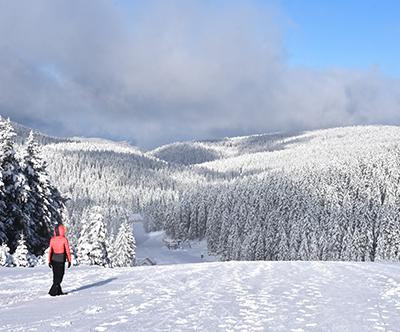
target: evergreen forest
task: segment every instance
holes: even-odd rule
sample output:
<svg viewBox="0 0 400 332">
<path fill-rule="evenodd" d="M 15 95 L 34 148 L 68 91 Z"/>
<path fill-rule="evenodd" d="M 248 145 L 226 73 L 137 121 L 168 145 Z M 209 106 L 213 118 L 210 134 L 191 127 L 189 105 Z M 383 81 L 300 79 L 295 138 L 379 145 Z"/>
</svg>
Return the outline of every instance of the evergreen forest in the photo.
<svg viewBox="0 0 400 332">
<path fill-rule="evenodd" d="M 170 237 L 187 241 L 196 239 L 205 240 L 210 251 L 225 260 L 287 260 L 396 261 L 400 260 L 400 128 L 393 126 L 359 126 L 300 132 L 267 134 L 202 141 L 178 142 L 150 151 L 143 151 L 126 143 L 97 139 L 77 138 L 68 140 L 48 137 L 39 133 L 32 133 L 24 127 L 14 123 L 15 136 L 10 121 L 1 120 L 1 203 L 0 240 L 12 255 L 24 239 L 28 253 L 38 255 L 43 254 L 53 223 L 63 223 L 66 227 L 75 262 L 108 266 L 131 266 L 134 259 L 135 240 L 132 234 L 132 222 L 142 218 L 147 232 L 165 230 Z"/>
</svg>

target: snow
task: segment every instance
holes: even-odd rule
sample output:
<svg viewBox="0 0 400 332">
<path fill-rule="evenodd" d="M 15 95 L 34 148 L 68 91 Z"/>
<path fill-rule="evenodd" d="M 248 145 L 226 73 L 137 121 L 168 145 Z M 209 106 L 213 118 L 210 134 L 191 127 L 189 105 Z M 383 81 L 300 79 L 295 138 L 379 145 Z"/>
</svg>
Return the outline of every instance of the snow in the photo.
<svg viewBox="0 0 400 332">
<path fill-rule="evenodd" d="M 68 296 L 50 297 L 47 292 L 52 282 L 52 271 L 45 265 L 32 268 L 0 268 L 0 331 L 196 331 L 399 331 L 400 321 L 400 263 L 307 262 L 218 262 L 216 257 L 208 256 L 203 242 L 191 243 L 192 249 L 169 250 L 163 246 L 162 239 L 165 234 L 160 232 L 147 235 L 139 229 L 143 226 L 139 223 L 134 225 L 137 244 L 137 257 L 147 257 L 157 262 L 157 265 L 128 268 L 108 268 L 84 266 L 74 266 L 67 270 L 62 285 Z"/>
<path fill-rule="evenodd" d="M 181 264 L 192 263 L 210 262 L 219 261 L 217 257 L 210 255 L 206 245 L 206 241 L 198 241 L 190 242 L 190 247 L 188 243 L 183 243 L 180 250 L 175 250 L 166 248 L 163 239 L 166 241 L 173 241 L 172 239 L 168 239 L 164 231 L 147 233 L 144 230 L 142 222 L 136 222 L 134 225 L 134 233 L 137 247 L 136 250 L 136 256 L 139 260 L 148 258 L 153 262 L 159 265 Z"/>
</svg>

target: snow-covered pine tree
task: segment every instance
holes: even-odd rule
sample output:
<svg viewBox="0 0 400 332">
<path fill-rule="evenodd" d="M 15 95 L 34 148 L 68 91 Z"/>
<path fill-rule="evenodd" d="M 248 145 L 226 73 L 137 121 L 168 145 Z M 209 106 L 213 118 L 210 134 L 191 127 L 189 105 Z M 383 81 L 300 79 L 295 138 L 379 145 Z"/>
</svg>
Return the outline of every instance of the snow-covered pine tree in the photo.
<svg viewBox="0 0 400 332">
<path fill-rule="evenodd" d="M 177 224 L 179 223 L 180 219 L 180 205 L 174 202 L 172 202 L 167 205 L 166 204 L 165 211 L 166 215 L 165 220 L 165 227 L 166 233 L 169 237 L 174 238 L 176 238 L 176 234 Z"/>
<path fill-rule="evenodd" d="M 136 244 L 135 239 L 133 233 L 133 227 L 132 223 L 126 221 L 121 224 L 113 247 L 114 247 L 112 258 L 112 265 L 119 267 L 129 267 L 135 265 L 136 253 L 135 255 Z"/>
<path fill-rule="evenodd" d="M 251 261 L 255 260 L 257 242 L 258 240 L 258 235 L 257 231 L 253 231 L 251 234 L 247 234 L 243 241 L 241 253 L 241 260 L 244 260 Z"/>
<path fill-rule="evenodd" d="M 267 209 L 264 209 L 265 213 L 266 214 L 262 217 L 267 221 L 265 222 L 266 226 L 265 237 L 264 241 L 265 245 L 265 260 L 274 260 L 276 259 L 277 249 L 276 243 L 277 243 L 275 238 L 278 227 L 277 225 L 278 223 L 277 211 L 271 211 L 267 213 Z"/>
<path fill-rule="evenodd" d="M 372 222 L 372 218 L 369 207 L 369 202 L 365 202 L 360 205 L 355 212 L 355 216 L 356 220 L 355 225 L 356 225 L 354 233 L 354 248 L 357 255 L 356 261 L 370 261 L 373 241 Z"/>
<path fill-rule="evenodd" d="M 240 260 L 240 258 L 242 247 L 241 239 L 240 234 L 240 229 L 239 225 L 240 221 L 236 219 L 231 223 L 227 242 L 227 248 L 229 260 Z"/>
<path fill-rule="evenodd" d="M 24 211 L 24 206 L 27 200 L 28 192 L 29 188 L 26 183 L 26 179 L 21 170 L 12 139 L 15 134 L 10 119 L 4 120 L 0 115 L 0 170 L 2 174 L 2 179 L 4 187 L 4 196 L 3 200 L 4 204 L 3 217 L 4 217 L 3 226 L 8 246 L 13 253 L 18 245 L 20 234 L 25 228 L 30 219 Z"/>
<path fill-rule="evenodd" d="M 380 235 L 378 239 L 377 246 L 376 261 L 399 261 L 400 259 L 400 199 L 399 197 L 396 203 L 397 208 L 395 208 L 390 214 L 389 210 L 384 217 L 381 224 Z"/>
<path fill-rule="evenodd" d="M 0 247 L 0 266 L 7 267 L 9 267 L 13 265 L 13 262 L 12 257 L 10 254 L 10 250 L 5 242 Z"/>
<path fill-rule="evenodd" d="M 198 236 L 201 241 L 205 236 L 206 232 L 207 218 L 208 213 L 207 212 L 207 206 L 204 200 L 206 199 L 202 196 L 201 195 L 201 199 L 198 210 Z"/>
<path fill-rule="evenodd" d="M 228 208 L 225 208 L 224 213 L 223 211 L 221 223 L 222 224 L 218 249 L 218 254 L 221 255 L 221 260 L 225 261 L 230 259 L 229 251 L 228 242 L 229 233 L 231 228 L 231 219 L 230 214 Z"/>
<path fill-rule="evenodd" d="M 310 252 L 308 244 L 308 240 L 307 235 L 305 231 L 304 230 L 301 236 L 301 241 L 298 253 L 298 259 L 303 261 L 307 261 L 310 260 Z"/>
<path fill-rule="evenodd" d="M 191 207 L 189 221 L 190 219 L 190 225 L 188 229 L 186 238 L 190 240 L 192 240 L 199 237 L 198 217 L 198 212 L 195 201 L 194 203 L 192 200 L 190 203 Z"/>
<path fill-rule="evenodd" d="M 300 245 L 302 240 L 302 236 L 299 221 L 296 219 L 292 220 L 291 221 L 291 227 L 289 235 L 289 255 L 288 259 L 291 260 L 297 260 L 299 255 Z"/>
<path fill-rule="evenodd" d="M 35 256 L 30 254 L 27 246 L 26 243 L 23 232 L 20 233 L 20 238 L 18 242 L 18 245 L 13 255 L 13 259 L 14 263 L 17 267 L 32 267 L 36 265 L 36 258 Z"/>
<path fill-rule="evenodd" d="M 189 231 L 192 222 L 191 217 L 191 212 L 193 208 L 186 194 L 185 197 L 181 205 L 181 222 L 178 226 L 178 234 L 177 232 L 178 238 L 184 240 L 188 239 Z M 195 222 L 193 219 L 193 223 Z"/>
<path fill-rule="evenodd" d="M 113 232 L 111 232 L 110 236 L 107 238 L 106 243 L 108 255 L 109 261 L 109 265 L 110 267 L 114 267 L 113 258 L 115 250 L 115 237 Z"/>
<path fill-rule="evenodd" d="M 206 235 L 207 239 L 207 245 L 209 249 L 213 252 L 218 252 L 220 236 L 221 234 L 223 213 L 225 205 L 224 199 L 224 195 L 226 191 L 226 188 L 220 188 L 221 193 L 216 197 L 213 207 L 211 211 L 210 217 L 207 223 Z"/>
<path fill-rule="evenodd" d="M 265 249 L 264 236 L 263 232 L 259 230 L 258 232 L 258 236 L 255 253 L 255 260 L 265 260 Z"/>
<path fill-rule="evenodd" d="M 281 223 L 278 228 L 277 239 L 277 250 L 276 259 L 280 261 L 283 261 L 290 260 L 290 256 L 288 240 L 287 234 L 285 229 L 283 223 Z"/>
<path fill-rule="evenodd" d="M 6 244 L 8 241 L 6 233 L 6 211 L 5 213 L 6 208 L 4 200 L 4 195 L 5 191 L 4 188 L 4 184 L 2 180 L 2 173 L 0 169 L 0 244 Z M 7 247 L 9 250 L 8 246 Z"/>
<path fill-rule="evenodd" d="M 61 223 L 60 213 L 63 207 L 64 201 L 61 197 L 58 192 L 50 183 L 49 177 L 47 173 L 45 164 L 39 156 L 39 148 L 34 137 L 33 131 L 31 131 L 26 144 L 26 149 L 23 155 L 23 160 L 22 171 L 25 176 L 28 185 L 30 189 L 27 201 L 25 205 L 25 212 L 29 217 L 29 222 L 24 230 L 25 237 L 29 250 L 36 255 L 41 255 L 47 246 L 52 234 L 52 230 L 55 223 Z"/>
<path fill-rule="evenodd" d="M 87 216 L 83 218 L 82 222 L 83 224 L 78 245 L 78 258 L 81 263 L 89 265 L 96 265 L 107 266 L 109 263 L 107 243 L 107 231 L 104 220 L 103 213 L 103 209 L 99 206 L 94 206 L 87 212 Z"/>
</svg>

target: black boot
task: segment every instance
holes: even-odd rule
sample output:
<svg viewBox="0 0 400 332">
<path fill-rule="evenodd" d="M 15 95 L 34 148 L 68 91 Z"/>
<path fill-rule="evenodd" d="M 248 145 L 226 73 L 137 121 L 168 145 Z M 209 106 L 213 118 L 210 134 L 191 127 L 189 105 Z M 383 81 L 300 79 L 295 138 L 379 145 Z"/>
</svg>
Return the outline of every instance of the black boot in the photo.
<svg viewBox="0 0 400 332">
<path fill-rule="evenodd" d="M 53 284 L 51 288 L 50 289 L 48 294 L 52 296 L 54 296 L 61 295 L 62 293 L 61 286 L 58 284 Z"/>
</svg>

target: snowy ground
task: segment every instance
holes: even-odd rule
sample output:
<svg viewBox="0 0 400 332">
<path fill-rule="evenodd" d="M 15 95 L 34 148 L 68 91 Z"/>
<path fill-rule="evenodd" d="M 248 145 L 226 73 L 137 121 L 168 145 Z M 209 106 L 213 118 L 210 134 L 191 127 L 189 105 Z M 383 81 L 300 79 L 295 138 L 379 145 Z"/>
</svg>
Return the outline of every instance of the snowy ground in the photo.
<svg viewBox="0 0 400 332">
<path fill-rule="evenodd" d="M 113 269 L 83 266 L 67 269 L 62 288 L 70 294 L 53 298 L 46 294 L 52 283 L 51 270 L 46 266 L 31 268 L 0 268 L 0 331 L 196 331 L 400 331 L 400 263 L 290 262 L 204 262 L 198 254 L 206 254 L 203 244 L 192 245 L 192 249 L 173 252 L 161 246 L 158 239 L 162 234 L 156 234 L 138 236 L 138 253 L 151 256 L 159 265 L 142 267 Z M 191 262 L 197 260 L 204 263 L 185 264 L 185 260 Z M 167 266 L 169 255 L 173 264 Z M 216 259 L 206 255 L 205 259 Z"/>
</svg>

